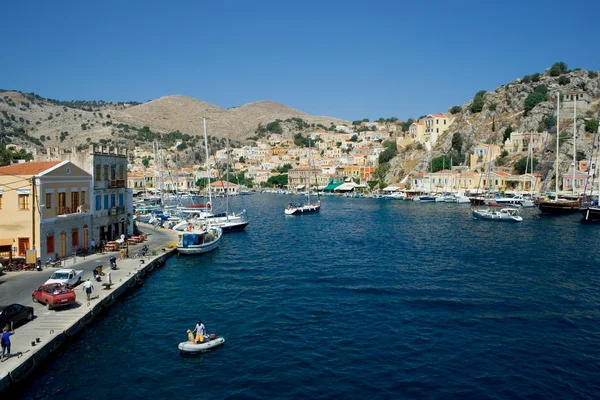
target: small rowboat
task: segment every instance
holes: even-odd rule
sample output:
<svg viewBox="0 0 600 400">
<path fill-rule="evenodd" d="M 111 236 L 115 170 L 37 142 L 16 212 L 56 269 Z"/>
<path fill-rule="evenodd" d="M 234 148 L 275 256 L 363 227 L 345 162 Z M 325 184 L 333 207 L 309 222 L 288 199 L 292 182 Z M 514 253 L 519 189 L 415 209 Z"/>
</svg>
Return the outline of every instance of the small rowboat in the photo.
<svg viewBox="0 0 600 400">
<path fill-rule="evenodd" d="M 195 353 L 199 353 L 207 351 L 224 344 L 225 340 L 223 337 L 216 337 L 212 338 L 207 338 L 204 342 L 196 343 L 188 341 L 179 343 L 178 348 L 183 353 L 191 354 Z"/>
</svg>

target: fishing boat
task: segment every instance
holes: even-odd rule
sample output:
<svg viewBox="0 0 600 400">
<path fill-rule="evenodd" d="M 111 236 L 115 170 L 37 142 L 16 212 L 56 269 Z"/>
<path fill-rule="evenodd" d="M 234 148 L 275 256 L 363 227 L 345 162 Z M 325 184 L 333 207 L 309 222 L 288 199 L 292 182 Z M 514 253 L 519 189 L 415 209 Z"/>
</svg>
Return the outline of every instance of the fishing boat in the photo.
<svg viewBox="0 0 600 400">
<path fill-rule="evenodd" d="M 223 337 L 217 336 L 212 334 L 209 336 L 205 336 L 205 340 L 200 343 L 196 343 L 193 341 L 189 341 L 179 343 L 178 347 L 181 353 L 188 354 L 193 354 L 205 352 L 224 344 L 225 340 Z"/>
<path fill-rule="evenodd" d="M 475 219 L 479 219 L 501 221 L 516 222 L 520 222 L 524 219 L 518 214 L 519 210 L 514 208 L 503 208 L 499 210 L 486 209 L 476 210 L 472 210 L 472 214 Z"/>
<path fill-rule="evenodd" d="M 310 175 L 307 180 L 307 194 L 306 192 L 307 199 L 307 203 L 301 202 L 289 202 L 284 211 L 285 215 L 300 215 L 314 213 L 318 213 L 321 207 L 321 203 L 319 199 L 316 203 L 310 203 L 310 195 L 311 191 L 310 186 Z M 317 195 L 318 198 L 318 192 Z"/>
<path fill-rule="evenodd" d="M 201 254 L 209 252 L 218 248 L 223 232 L 222 227 L 202 224 L 189 224 L 184 232 L 179 233 L 178 237 L 177 250 L 182 254 Z"/>
</svg>

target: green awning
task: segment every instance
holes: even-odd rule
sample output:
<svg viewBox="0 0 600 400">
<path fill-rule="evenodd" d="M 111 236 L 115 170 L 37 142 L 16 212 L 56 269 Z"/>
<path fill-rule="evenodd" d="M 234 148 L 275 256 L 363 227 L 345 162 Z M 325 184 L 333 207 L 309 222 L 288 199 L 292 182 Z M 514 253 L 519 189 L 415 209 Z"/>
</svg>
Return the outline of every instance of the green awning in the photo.
<svg viewBox="0 0 600 400">
<path fill-rule="evenodd" d="M 322 190 L 325 191 L 332 191 L 336 188 L 342 184 L 343 183 L 332 183 L 328 185 Z"/>
</svg>

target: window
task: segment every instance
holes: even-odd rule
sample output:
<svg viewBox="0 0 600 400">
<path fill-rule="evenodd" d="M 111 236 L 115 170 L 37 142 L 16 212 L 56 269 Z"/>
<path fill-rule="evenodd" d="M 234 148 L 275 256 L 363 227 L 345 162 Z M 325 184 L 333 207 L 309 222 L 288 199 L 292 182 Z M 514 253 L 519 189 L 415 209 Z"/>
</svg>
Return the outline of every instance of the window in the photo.
<svg viewBox="0 0 600 400">
<path fill-rule="evenodd" d="M 104 166 L 104 180 L 107 181 L 109 180 L 109 168 L 108 166 Z"/>
<path fill-rule="evenodd" d="M 119 195 L 119 207 L 123 207 L 124 205 L 124 195 L 125 194 L 121 193 Z"/>
<path fill-rule="evenodd" d="M 46 253 L 49 254 L 54 254 L 55 252 L 55 246 L 54 235 L 52 235 L 46 237 L 46 249 L 47 249 Z"/>
<path fill-rule="evenodd" d="M 72 211 L 75 211 L 79 205 L 79 192 L 71 192 L 71 205 Z"/>
<path fill-rule="evenodd" d="M 96 165 L 95 168 L 95 181 L 101 181 L 101 165 Z"/>
<path fill-rule="evenodd" d="M 58 206 L 59 208 L 63 208 L 66 207 L 66 193 L 64 192 L 60 193 L 58 193 Z"/>
<path fill-rule="evenodd" d="M 104 194 L 104 209 L 108 209 L 109 207 L 109 197 L 107 193 L 105 196 Z"/>
<path fill-rule="evenodd" d="M 122 165 L 119 170 L 119 178 L 120 180 L 124 180 L 124 171 L 125 169 Z"/>
<path fill-rule="evenodd" d="M 29 210 L 29 195 L 27 194 L 19 194 L 18 196 L 19 206 L 19 210 Z"/>
<path fill-rule="evenodd" d="M 96 203 L 96 208 L 95 206 L 96 211 L 102 210 L 101 209 L 101 195 L 96 195 L 95 201 Z"/>
<path fill-rule="evenodd" d="M 116 203 L 116 198 L 115 194 L 111 194 L 111 197 L 110 202 L 111 208 L 114 207 L 115 207 Z"/>
<path fill-rule="evenodd" d="M 46 205 L 46 209 L 50 209 L 52 206 L 52 193 L 46 193 L 46 197 L 45 201 Z"/>
<path fill-rule="evenodd" d="M 85 196 L 86 192 L 81 192 L 80 197 L 80 204 L 85 206 L 86 202 Z"/>
<path fill-rule="evenodd" d="M 497 187 L 498 183 L 498 180 L 495 180 L 495 184 Z"/>
</svg>

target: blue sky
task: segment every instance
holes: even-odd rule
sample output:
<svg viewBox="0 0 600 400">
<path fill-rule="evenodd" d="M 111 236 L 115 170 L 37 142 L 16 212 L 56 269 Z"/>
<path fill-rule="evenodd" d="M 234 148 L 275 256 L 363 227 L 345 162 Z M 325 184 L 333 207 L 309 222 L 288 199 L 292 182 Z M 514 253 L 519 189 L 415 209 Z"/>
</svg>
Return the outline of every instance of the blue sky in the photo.
<svg viewBox="0 0 600 400">
<path fill-rule="evenodd" d="M 600 12 L 600 1 L 584 0 L 572 8 L 568 2 L 551 0 L 491 1 L 480 0 L 432 1 L 227 1 L 205 1 L 110 0 L 91 2 L 77 0 L 45 1 L 5 1 L 0 10 L 2 25 L 0 71 L 0 88 L 20 90 L 62 100 L 146 101 L 170 94 L 183 94 L 223 107 L 232 107 L 259 100 L 275 101 L 314 115 L 325 115 L 349 120 L 395 116 L 401 119 L 447 110 L 451 106 L 464 103 L 480 89 L 489 90 L 527 74 L 543 71 L 557 61 L 564 61 L 570 67 L 600 71 L 600 36 L 595 30 Z"/>
</svg>

